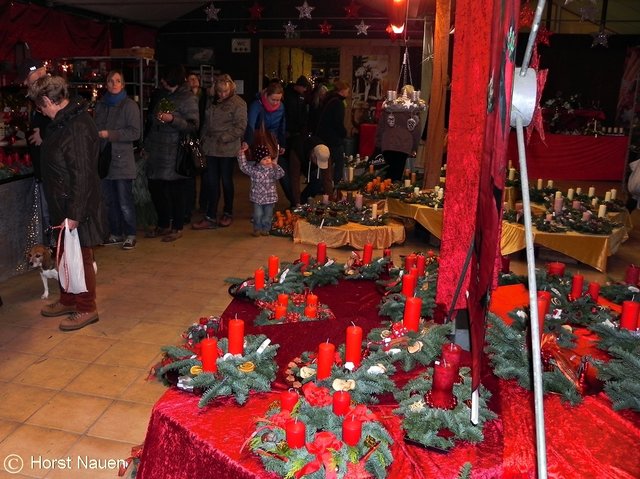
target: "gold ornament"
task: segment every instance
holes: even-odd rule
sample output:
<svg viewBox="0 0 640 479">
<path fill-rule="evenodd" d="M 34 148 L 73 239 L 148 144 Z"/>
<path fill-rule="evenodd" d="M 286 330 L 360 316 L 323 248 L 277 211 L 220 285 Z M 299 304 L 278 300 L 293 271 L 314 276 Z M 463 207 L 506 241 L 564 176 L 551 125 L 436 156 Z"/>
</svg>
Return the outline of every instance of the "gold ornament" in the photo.
<svg viewBox="0 0 640 479">
<path fill-rule="evenodd" d="M 196 376 L 202 373 L 203 371 L 202 367 L 198 365 L 195 365 L 190 368 L 190 374 Z"/>
<path fill-rule="evenodd" d="M 382 338 L 386 338 L 390 336 L 391 334 L 392 333 L 388 330 L 383 330 L 380 334 Z"/>
<path fill-rule="evenodd" d="M 252 362 L 248 361 L 238 366 L 238 369 L 242 372 L 246 373 L 253 372 L 255 369 L 255 364 Z"/>
<path fill-rule="evenodd" d="M 413 344 L 409 346 L 408 347 L 407 349 L 410 354 L 413 354 L 420 351 L 422 349 L 423 345 L 423 343 L 422 342 L 418 340 Z"/>
<path fill-rule="evenodd" d="M 299 373 L 301 378 L 304 379 L 308 378 L 315 375 L 317 373 L 314 369 L 307 366 L 303 366 L 300 370 Z"/>
<path fill-rule="evenodd" d="M 333 389 L 336 391 L 345 391 L 354 390 L 356 386 L 355 380 L 351 379 L 347 380 L 337 379 L 335 379 L 332 384 Z"/>
<path fill-rule="evenodd" d="M 409 407 L 410 411 L 415 412 L 419 412 L 425 409 L 425 402 L 421 399 L 420 399 L 416 402 L 412 403 Z"/>
</svg>

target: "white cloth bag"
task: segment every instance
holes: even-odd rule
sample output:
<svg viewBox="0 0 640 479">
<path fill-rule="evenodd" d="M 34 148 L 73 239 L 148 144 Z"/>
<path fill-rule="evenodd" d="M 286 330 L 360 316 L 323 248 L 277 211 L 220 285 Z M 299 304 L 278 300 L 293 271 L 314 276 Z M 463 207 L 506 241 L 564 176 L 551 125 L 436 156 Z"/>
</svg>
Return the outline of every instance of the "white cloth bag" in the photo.
<svg viewBox="0 0 640 479">
<path fill-rule="evenodd" d="M 82 253 L 77 229 L 70 230 L 68 226 L 68 220 L 65 218 L 64 233 L 64 250 L 58 265 L 59 278 L 62 288 L 68 293 L 74 294 L 83 293 L 88 291 L 86 286 L 85 279 Z"/>
</svg>

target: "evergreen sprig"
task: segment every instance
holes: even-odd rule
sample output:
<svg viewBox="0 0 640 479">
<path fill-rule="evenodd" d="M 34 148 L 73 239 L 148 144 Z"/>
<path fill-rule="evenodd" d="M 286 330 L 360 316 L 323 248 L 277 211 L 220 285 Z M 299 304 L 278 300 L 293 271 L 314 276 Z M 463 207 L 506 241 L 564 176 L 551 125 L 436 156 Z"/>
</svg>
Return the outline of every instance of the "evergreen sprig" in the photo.
<svg viewBox="0 0 640 479">
<path fill-rule="evenodd" d="M 617 346 L 612 347 L 607 351 L 612 357 L 611 361 L 605 362 L 598 360 L 593 360 L 598 370 L 597 377 L 605 382 L 604 390 L 612 401 L 612 405 L 615 410 L 629 409 L 640 412 L 640 340 L 636 338 L 635 348 L 627 350 Z"/>
</svg>

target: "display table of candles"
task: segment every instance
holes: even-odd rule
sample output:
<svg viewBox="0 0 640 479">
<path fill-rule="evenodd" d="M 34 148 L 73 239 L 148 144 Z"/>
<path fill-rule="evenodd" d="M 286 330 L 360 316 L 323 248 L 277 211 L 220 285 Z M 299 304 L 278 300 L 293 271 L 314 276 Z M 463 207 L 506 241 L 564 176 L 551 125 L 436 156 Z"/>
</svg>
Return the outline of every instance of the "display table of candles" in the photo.
<svg viewBox="0 0 640 479">
<path fill-rule="evenodd" d="M 371 244 L 377 249 L 387 248 L 394 244 L 403 244 L 406 238 L 405 227 L 400 221 L 388 220 L 384 226 L 368 226 L 350 222 L 340 226 L 321 227 L 313 225 L 304 220 L 298 220 L 294 228 L 293 241 L 297 243 L 314 245 L 320 242 L 326 243 L 327 247 L 336 248 L 348 245 L 357 249 L 362 249 L 365 244 Z M 377 214 L 377 209 L 373 214 Z"/>
</svg>

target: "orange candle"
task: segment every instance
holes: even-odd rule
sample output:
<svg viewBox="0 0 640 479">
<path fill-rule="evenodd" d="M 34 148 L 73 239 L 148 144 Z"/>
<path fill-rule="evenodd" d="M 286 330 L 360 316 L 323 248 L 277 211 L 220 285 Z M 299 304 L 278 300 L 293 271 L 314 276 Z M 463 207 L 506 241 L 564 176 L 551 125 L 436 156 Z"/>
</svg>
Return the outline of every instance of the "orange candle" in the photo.
<svg viewBox="0 0 640 479">
<path fill-rule="evenodd" d="M 264 288 L 265 282 L 265 273 L 263 268 L 258 268 L 254 273 L 254 284 L 255 290 L 261 290 Z"/>
<path fill-rule="evenodd" d="M 600 289 L 600 284 L 596 282 L 590 282 L 588 286 L 588 293 L 593 300 L 596 301 L 598 300 Z"/>
<path fill-rule="evenodd" d="M 419 328 L 420 317 L 422 304 L 422 299 L 418 297 L 408 297 L 406 299 L 404 312 L 403 319 L 403 325 L 410 331 L 417 332 Z"/>
<path fill-rule="evenodd" d="M 304 311 L 304 315 L 309 318 L 316 318 L 317 316 L 317 306 L 313 305 L 306 305 Z"/>
<path fill-rule="evenodd" d="M 332 408 L 334 414 L 341 416 L 343 416 L 350 411 L 351 399 L 350 393 L 346 391 L 336 391 L 332 397 L 333 401 Z"/>
<path fill-rule="evenodd" d="M 640 310 L 640 303 L 633 301 L 623 301 L 622 306 L 622 312 L 620 318 L 620 328 L 622 329 L 635 330 L 638 321 L 638 317 Z"/>
<path fill-rule="evenodd" d="M 373 245 L 370 243 L 368 243 L 364 245 L 363 254 L 363 264 L 370 264 L 372 260 L 373 250 Z"/>
<path fill-rule="evenodd" d="M 343 421 L 342 430 L 342 436 L 343 440 L 347 445 L 352 446 L 356 446 L 359 442 L 361 437 L 362 431 L 362 422 L 352 416 L 347 418 Z"/>
<path fill-rule="evenodd" d="M 323 265 L 326 263 L 327 258 L 326 251 L 326 247 L 327 249 L 326 243 L 322 242 L 321 242 L 317 244 L 317 250 L 316 259 L 317 263 Z"/>
<path fill-rule="evenodd" d="M 317 306 L 318 302 L 318 296 L 313 293 L 309 293 L 306 298 L 306 305 L 313 306 Z"/>
<path fill-rule="evenodd" d="M 371 193 L 373 190 L 373 182 L 368 182 L 366 186 L 366 191 L 367 193 Z"/>
<path fill-rule="evenodd" d="M 235 355 L 237 354 L 242 355 L 244 346 L 244 321 L 240 319 L 230 319 L 228 322 L 228 352 Z"/>
<path fill-rule="evenodd" d="M 276 278 L 279 268 L 279 259 L 276 255 L 271 255 L 268 259 L 268 275 L 270 280 L 272 281 Z"/>
<path fill-rule="evenodd" d="M 335 347 L 332 343 L 326 342 L 320 344 L 318 348 L 317 367 L 317 379 L 320 380 L 328 378 L 331 374 L 331 370 L 334 362 L 335 351 Z"/>
<path fill-rule="evenodd" d="M 357 366 L 360 365 L 362 353 L 362 336 L 363 332 L 361 326 L 351 325 L 346 328 L 346 339 L 345 358 L 345 362 L 351 362 Z"/>
<path fill-rule="evenodd" d="M 296 405 L 299 399 L 298 395 L 294 390 L 290 390 L 280 392 L 280 400 L 281 410 L 292 411 Z"/>
<path fill-rule="evenodd" d="M 582 291 L 584 280 L 584 276 L 579 274 L 575 274 L 572 279 L 572 284 L 571 295 L 574 300 L 580 298 L 582 295 Z"/>
<path fill-rule="evenodd" d="M 202 367 L 203 371 L 213 373 L 217 372 L 217 360 L 218 356 L 217 341 L 215 338 L 205 338 L 200 342 L 201 350 L 201 355 Z"/>
<path fill-rule="evenodd" d="M 291 449 L 295 449 L 300 448 L 304 446 L 306 441 L 306 427 L 304 423 L 296 420 L 289 420 L 285 426 L 286 438 L 287 444 Z"/>
</svg>

